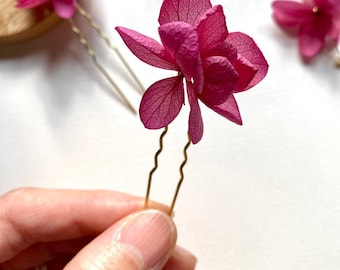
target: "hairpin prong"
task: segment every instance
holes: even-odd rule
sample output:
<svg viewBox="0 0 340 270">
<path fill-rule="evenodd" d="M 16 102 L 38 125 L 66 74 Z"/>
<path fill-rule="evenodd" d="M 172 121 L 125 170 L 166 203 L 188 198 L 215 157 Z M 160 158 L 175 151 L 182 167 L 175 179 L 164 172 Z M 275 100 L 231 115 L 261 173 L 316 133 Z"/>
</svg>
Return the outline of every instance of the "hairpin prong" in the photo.
<svg viewBox="0 0 340 270">
<path fill-rule="evenodd" d="M 76 7 L 78 12 L 84 17 L 85 17 L 88 22 L 96 31 L 99 36 L 100 37 L 104 40 L 108 47 L 114 51 L 135 82 L 142 94 L 143 93 L 144 93 L 145 88 L 144 87 L 139 79 L 131 67 L 120 52 L 118 48 L 111 42 L 109 38 L 102 30 L 99 25 L 93 18 L 91 14 L 87 11 L 78 3 L 77 2 Z"/>
<path fill-rule="evenodd" d="M 183 170 L 185 165 L 186 165 L 188 158 L 187 151 L 189 147 L 191 144 L 191 140 L 189 134 L 188 137 L 188 141 L 185 146 L 183 150 L 184 159 L 180 166 L 180 180 L 179 180 L 177 185 L 176 190 L 173 197 L 172 203 L 171 203 L 169 215 L 172 216 L 174 208 L 179 192 L 181 186 L 184 180 L 184 174 Z"/>
<path fill-rule="evenodd" d="M 158 167 L 158 157 L 162 151 L 163 149 L 163 139 L 166 134 L 168 131 L 168 127 L 166 126 L 160 136 L 159 141 L 159 148 L 154 157 L 154 166 L 150 172 L 149 174 L 147 188 L 144 204 L 144 208 L 148 208 L 152 181 L 152 177 L 154 173 Z"/>
<path fill-rule="evenodd" d="M 335 66 L 339 68 L 340 68 L 340 35 L 339 38 L 338 44 L 335 49 L 335 54 L 336 52 L 335 59 Z"/>
<path fill-rule="evenodd" d="M 87 53 L 91 58 L 94 64 L 101 73 L 107 80 L 113 88 L 114 88 L 121 99 L 134 114 L 136 114 L 136 111 L 132 105 L 123 93 L 123 92 L 120 88 L 106 71 L 103 67 L 98 61 L 95 53 L 91 47 L 90 46 L 87 40 L 83 35 L 79 28 L 77 27 L 72 19 L 68 19 L 68 21 L 70 25 L 73 32 L 77 35 L 78 39 L 83 46 Z"/>
</svg>

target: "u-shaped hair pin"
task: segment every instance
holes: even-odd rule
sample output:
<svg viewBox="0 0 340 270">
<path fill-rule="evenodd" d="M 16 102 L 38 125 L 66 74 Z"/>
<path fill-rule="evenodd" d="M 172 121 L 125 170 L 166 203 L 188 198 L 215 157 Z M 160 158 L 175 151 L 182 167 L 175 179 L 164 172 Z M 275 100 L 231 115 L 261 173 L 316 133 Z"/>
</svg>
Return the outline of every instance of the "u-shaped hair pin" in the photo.
<svg viewBox="0 0 340 270">
<path fill-rule="evenodd" d="M 136 114 L 136 110 L 125 95 L 122 90 L 101 64 L 100 64 L 96 55 L 94 51 L 78 26 L 77 26 L 72 18 L 69 18 L 68 21 L 70 25 L 71 29 L 75 34 L 87 53 L 91 58 L 93 63 L 95 66 L 103 76 L 115 90 L 119 97 L 127 107 L 132 113 Z M 97 33 L 100 38 L 105 41 L 106 45 L 116 54 L 138 87 L 141 93 L 145 92 L 142 84 L 135 73 L 127 62 L 122 55 L 116 46 L 114 46 L 108 37 L 101 29 L 99 25 L 93 18 L 91 14 L 87 11 L 78 3 L 76 5 L 76 10 L 87 20 L 89 24 Z"/>
<path fill-rule="evenodd" d="M 149 174 L 147 187 L 144 204 L 144 208 L 148 208 L 149 204 L 151 188 L 152 184 L 152 178 L 155 171 L 157 170 L 158 166 L 158 158 L 161 153 L 163 149 L 163 140 L 168 131 L 168 127 L 166 126 L 160 136 L 159 141 L 159 148 L 157 152 L 155 153 L 154 158 L 154 166 L 151 170 Z M 187 150 L 191 144 L 191 140 L 189 136 L 188 137 L 188 141 L 185 146 L 183 150 L 184 159 L 180 166 L 179 170 L 180 172 L 180 178 L 178 182 L 170 207 L 169 215 L 172 216 L 174 209 L 175 204 L 177 200 L 180 189 L 181 186 L 184 180 L 184 167 L 186 164 L 188 160 Z"/>
<path fill-rule="evenodd" d="M 141 93 L 144 93 L 144 88 L 137 76 L 120 52 L 116 46 L 115 47 L 106 34 L 102 30 L 91 14 L 86 10 L 76 1 L 72 1 L 65 3 L 62 1 L 58 0 L 51 2 L 47 0 L 34 0 L 30 1 L 18 0 L 16 7 L 22 9 L 29 9 L 41 7 L 45 8 L 48 10 L 53 10 L 57 15 L 59 17 L 68 21 L 73 32 L 75 34 L 87 53 L 91 58 L 94 65 L 114 89 L 120 101 L 122 101 L 130 111 L 136 114 L 136 111 L 117 83 L 115 82 L 113 78 L 99 62 L 96 54 L 92 47 L 80 28 L 74 21 L 74 15 L 79 14 L 85 18 L 88 23 L 97 33 L 100 38 L 105 42 L 109 49 L 113 50 L 133 80 L 135 84 L 139 89 Z"/>
</svg>

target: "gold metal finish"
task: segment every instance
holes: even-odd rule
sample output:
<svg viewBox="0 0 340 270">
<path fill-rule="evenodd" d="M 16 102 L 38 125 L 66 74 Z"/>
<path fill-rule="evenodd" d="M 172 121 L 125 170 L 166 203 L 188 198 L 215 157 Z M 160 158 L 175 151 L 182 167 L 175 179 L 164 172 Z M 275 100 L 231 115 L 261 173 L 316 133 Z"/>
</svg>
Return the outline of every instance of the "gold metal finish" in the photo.
<svg viewBox="0 0 340 270">
<path fill-rule="evenodd" d="M 154 173 L 158 167 L 158 157 L 162 151 L 163 149 L 163 139 L 166 134 L 168 131 L 168 127 L 165 127 L 163 131 L 160 136 L 159 141 L 159 148 L 154 157 L 154 166 L 152 170 L 150 171 L 149 175 L 147 189 L 144 204 L 144 208 L 148 208 L 150 193 L 152 181 L 152 177 Z"/>
<path fill-rule="evenodd" d="M 99 25 L 93 18 L 90 13 L 83 8 L 78 2 L 77 4 L 77 9 L 80 14 L 87 19 L 88 23 L 94 28 L 99 36 L 100 37 L 104 40 L 108 47 L 114 51 L 129 73 L 134 80 L 138 87 L 142 94 L 143 92 L 144 94 L 145 89 L 141 82 L 130 66 L 120 52 L 116 46 L 112 43 L 108 37 L 101 29 Z"/>
<path fill-rule="evenodd" d="M 77 27 L 72 19 L 68 19 L 68 21 L 70 25 L 72 30 L 76 35 L 78 39 L 83 46 L 87 53 L 91 58 L 94 64 L 101 73 L 107 80 L 116 91 L 119 96 L 121 99 L 134 114 L 136 114 L 136 111 L 132 105 L 123 93 L 123 92 L 115 82 L 112 77 L 108 74 L 101 64 L 100 65 L 98 61 L 95 53 L 91 48 L 88 42 L 78 27 Z"/>
<path fill-rule="evenodd" d="M 184 179 L 184 174 L 183 170 L 185 165 L 186 165 L 188 159 L 187 152 L 188 149 L 191 144 L 191 140 L 188 134 L 188 141 L 183 150 L 184 159 L 181 165 L 180 166 L 180 179 L 177 185 L 175 193 L 170 207 L 170 211 L 169 215 L 171 216 L 173 212 L 174 208 L 179 192 L 179 191 Z"/>
<path fill-rule="evenodd" d="M 188 149 L 191 144 L 191 140 L 189 134 L 188 135 L 188 141 L 185 146 L 183 150 L 184 159 L 180 166 L 179 170 L 180 174 L 180 180 L 178 181 L 176 189 L 170 206 L 169 216 L 173 216 L 174 207 L 182 184 L 184 180 L 184 173 L 183 171 L 186 164 L 188 160 L 188 156 L 187 153 Z M 144 204 L 144 208 L 148 208 L 151 188 L 152 182 L 152 177 L 155 171 L 157 170 L 158 166 L 158 157 L 162 151 L 163 149 L 163 139 L 166 134 L 168 131 L 168 127 L 165 127 L 163 132 L 161 134 L 159 140 L 159 148 L 154 157 L 154 166 L 150 172 L 149 175 L 147 189 Z"/>
</svg>

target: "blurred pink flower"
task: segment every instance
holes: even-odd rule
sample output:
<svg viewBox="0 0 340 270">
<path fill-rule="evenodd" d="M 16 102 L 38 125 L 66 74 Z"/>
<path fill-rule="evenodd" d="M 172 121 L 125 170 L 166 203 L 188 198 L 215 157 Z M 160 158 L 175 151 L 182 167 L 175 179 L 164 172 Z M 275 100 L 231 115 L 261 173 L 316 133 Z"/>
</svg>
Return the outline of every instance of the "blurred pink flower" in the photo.
<svg viewBox="0 0 340 270">
<path fill-rule="evenodd" d="M 62 18 L 67 19 L 73 16 L 75 11 L 76 4 L 76 0 L 51 0 L 55 11 L 58 16 Z M 48 2 L 50 0 L 18 0 L 17 8 L 33 8 L 39 6 Z"/>
<path fill-rule="evenodd" d="M 273 16 L 278 25 L 284 28 L 298 28 L 299 48 L 300 54 L 304 57 L 309 58 L 315 56 L 323 49 L 325 42 L 328 38 L 336 43 L 339 39 L 340 29 L 340 0 L 304 0 L 302 3 L 293 1 L 278 0 L 272 3 L 273 11 Z"/>
<path fill-rule="evenodd" d="M 174 120 L 180 111 L 184 102 L 184 80 L 186 85 L 186 89 L 190 106 L 189 125 L 189 134 L 193 143 L 199 142 L 203 134 L 203 123 L 198 100 L 216 112 L 228 119 L 238 124 L 243 124 L 233 93 L 247 90 L 261 81 L 266 75 L 268 68 L 266 60 L 252 38 L 240 32 L 228 33 L 222 6 L 218 5 L 213 7 L 209 0 L 164 0 L 160 11 L 158 31 L 162 44 L 151 38 L 129 29 L 122 27 L 115 27 L 129 49 L 141 60 L 148 64 L 159 68 L 177 71 L 176 76 L 157 81 L 147 89 L 142 99 L 139 110 L 141 119 L 145 127 L 151 129 L 158 129 L 166 126 Z"/>
</svg>

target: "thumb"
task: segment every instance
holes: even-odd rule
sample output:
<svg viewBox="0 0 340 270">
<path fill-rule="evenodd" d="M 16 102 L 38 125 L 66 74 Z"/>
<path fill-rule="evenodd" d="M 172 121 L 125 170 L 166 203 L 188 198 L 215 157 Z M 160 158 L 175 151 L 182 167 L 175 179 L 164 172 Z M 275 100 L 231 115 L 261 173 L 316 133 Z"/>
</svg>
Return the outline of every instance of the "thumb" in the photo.
<svg viewBox="0 0 340 270">
<path fill-rule="evenodd" d="M 130 215 L 124 218 L 102 233 L 77 254 L 69 264 L 65 268 L 65 270 L 78 270 L 82 269 L 91 270 L 116 270 L 120 269 L 139 270 L 150 269 L 155 270 L 162 269 L 169 258 L 175 246 L 177 237 L 177 233 L 175 225 L 170 217 L 161 211 L 155 210 L 144 210 Z"/>
</svg>

